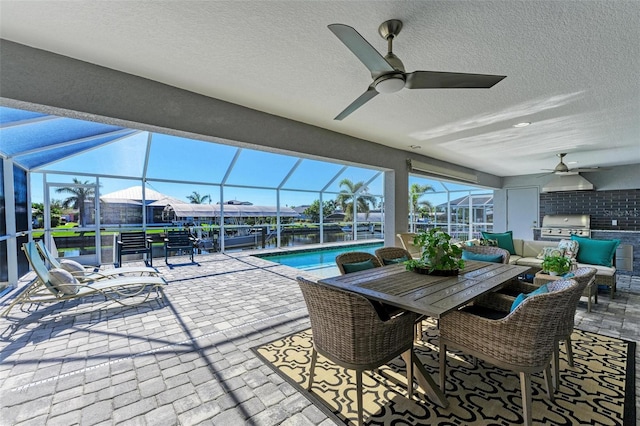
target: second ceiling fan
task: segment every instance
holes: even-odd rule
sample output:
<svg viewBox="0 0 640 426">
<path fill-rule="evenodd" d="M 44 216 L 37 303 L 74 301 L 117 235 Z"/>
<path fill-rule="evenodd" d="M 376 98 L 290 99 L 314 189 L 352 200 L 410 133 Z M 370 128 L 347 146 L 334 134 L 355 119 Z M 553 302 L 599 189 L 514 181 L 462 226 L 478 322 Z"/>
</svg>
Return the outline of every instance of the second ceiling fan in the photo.
<svg viewBox="0 0 640 426">
<path fill-rule="evenodd" d="M 498 75 L 475 74 L 431 71 L 416 71 L 407 73 L 402 62 L 392 51 L 392 42 L 402 29 L 402 20 L 387 20 L 379 26 L 378 33 L 388 42 L 388 53 L 384 57 L 374 48 L 352 27 L 342 24 L 332 24 L 327 26 L 356 56 L 370 70 L 373 81 L 365 92 L 361 95 L 336 117 L 335 120 L 342 120 L 374 97 L 379 93 L 394 93 L 404 88 L 413 89 L 468 88 L 490 88 L 506 77 Z"/>
</svg>

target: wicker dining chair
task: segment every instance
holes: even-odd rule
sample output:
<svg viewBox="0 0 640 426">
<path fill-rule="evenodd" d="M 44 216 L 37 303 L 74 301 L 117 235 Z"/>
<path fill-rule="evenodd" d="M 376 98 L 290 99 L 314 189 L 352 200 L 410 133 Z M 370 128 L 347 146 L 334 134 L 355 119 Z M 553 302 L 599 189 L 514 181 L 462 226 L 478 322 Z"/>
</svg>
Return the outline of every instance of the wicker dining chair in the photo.
<svg viewBox="0 0 640 426">
<path fill-rule="evenodd" d="M 381 321 L 368 299 L 357 294 L 335 289 L 298 277 L 297 279 L 306 303 L 311 324 L 313 347 L 309 379 L 307 390 L 312 391 L 318 354 L 344 368 L 356 370 L 357 409 L 359 426 L 363 424 L 362 379 L 363 371 L 376 369 L 401 355 L 406 364 L 408 397 L 413 398 L 413 325 L 416 315 L 407 311 L 387 321 Z"/>
<path fill-rule="evenodd" d="M 384 266 L 390 264 L 400 263 L 404 260 L 408 260 L 413 259 L 411 255 L 406 249 L 399 247 L 383 247 L 376 250 L 375 254 L 379 261 Z M 422 322 L 428 317 L 424 315 L 420 315 L 417 319 L 415 325 L 415 336 L 416 340 L 422 340 L 423 330 Z"/>
<path fill-rule="evenodd" d="M 510 254 L 508 250 L 503 249 L 499 247 L 491 246 L 465 246 L 461 247 L 463 251 L 468 251 L 476 254 L 495 255 L 502 255 L 502 264 L 509 264 Z"/>
<path fill-rule="evenodd" d="M 398 247 L 383 247 L 376 250 L 375 254 L 381 264 L 385 265 L 404 262 L 403 261 L 412 259 L 412 255 L 404 248 Z"/>
<path fill-rule="evenodd" d="M 558 322 L 558 326 L 556 336 L 557 343 L 555 347 L 553 363 L 554 376 L 554 388 L 557 392 L 559 386 L 559 344 L 564 341 L 569 366 L 574 367 L 573 354 L 571 342 L 571 336 L 573 332 L 576 312 L 578 303 L 581 296 L 585 294 L 585 289 L 591 285 L 595 285 L 595 278 L 597 271 L 595 268 L 587 267 L 581 267 L 571 272 L 574 274 L 571 278 L 578 282 L 578 287 L 580 290 L 567 305 L 567 309 L 562 317 Z M 519 281 L 513 281 L 504 291 L 509 294 L 496 293 L 486 296 L 477 303 L 483 306 L 492 309 L 507 312 L 515 299 L 514 294 L 523 293 L 527 294 L 535 290 L 539 287 L 533 284 Z"/>
<path fill-rule="evenodd" d="M 529 297 L 502 319 L 491 319 L 461 310 L 455 311 L 442 317 L 439 322 L 440 370 L 440 386 L 445 392 L 446 370 L 446 348 L 458 349 L 475 357 L 486 361 L 500 368 L 508 369 L 519 373 L 521 384 L 524 425 L 532 425 L 532 415 L 531 374 L 543 371 L 548 398 L 553 401 L 550 364 L 557 344 L 556 335 L 557 329 L 567 310 L 567 305 L 581 293 L 578 282 L 574 280 L 559 280 L 547 284 L 549 292 Z"/>
<path fill-rule="evenodd" d="M 376 256 L 370 253 L 355 251 L 353 252 L 348 252 L 338 255 L 335 260 L 335 261 L 342 275 L 353 271 L 349 269 L 351 265 L 354 270 L 360 268 L 365 269 L 373 267 L 378 267 L 382 266 L 380 262 Z M 364 263 L 367 263 L 370 262 L 372 266 L 365 266 Z"/>
</svg>

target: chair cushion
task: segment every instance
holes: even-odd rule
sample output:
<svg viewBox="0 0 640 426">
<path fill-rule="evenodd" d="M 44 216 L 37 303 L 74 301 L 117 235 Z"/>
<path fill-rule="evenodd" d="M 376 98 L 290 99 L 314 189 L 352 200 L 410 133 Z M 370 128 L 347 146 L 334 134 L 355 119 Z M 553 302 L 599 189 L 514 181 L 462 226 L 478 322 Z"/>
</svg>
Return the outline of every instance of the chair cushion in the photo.
<svg viewBox="0 0 640 426">
<path fill-rule="evenodd" d="M 571 240 L 578 241 L 580 249 L 578 252 L 576 260 L 580 263 L 611 267 L 614 254 L 621 240 L 597 240 L 575 236 L 571 236 Z"/>
<path fill-rule="evenodd" d="M 464 250 L 462 253 L 462 259 L 467 260 L 472 260 L 488 262 L 495 263 L 502 263 L 503 259 L 503 256 L 499 254 L 489 254 L 475 253 L 470 251 Z"/>
<path fill-rule="evenodd" d="M 84 275 L 85 271 L 85 268 L 79 263 L 73 260 L 67 259 L 62 259 L 61 261 L 60 259 L 60 264 L 61 268 L 69 272 L 73 275 L 73 274 L 80 275 Z"/>
<path fill-rule="evenodd" d="M 406 256 L 402 256 L 402 257 L 390 259 L 382 259 L 383 265 L 388 265 L 401 263 L 406 261 L 409 260 Z"/>
<path fill-rule="evenodd" d="M 549 293 L 548 292 L 547 284 L 544 284 L 532 292 L 527 294 L 521 293 L 516 297 L 510 309 L 510 312 L 512 312 L 527 298 L 536 295 L 545 293 Z"/>
<path fill-rule="evenodd" d="M 494 233 L 482 232 L 483 238 L 489 240 L 496 240 L 498 247 L 508 250 L 510 254 L 516 254 L 513 242 L 512 231 L 508 231 L 503 233 Z"/>
<path fill-rule="evenodd" d="M 548 256 L 555 257 L 562 257 L 565 255 L 565 251 L 563 248 L 555 247 L 544 247 L 541 252 L 537 255 L 537 259 L 543 259 Z"/>
<path fill-rule="evenodd" d="M 374 268 L 375 266 L 372 261 L 371 259 L 362 262 L 348 263 L 343 264 L 343 267 L 345 271 L 345 273 L 351 273 L 360 271 Z"/>
<path fill-rule="evenodd" d="M 63 269 L 59 268 L 54 268 L 49 271 L 49 280 L 54 289 L 67 295 L 72 295 L 77 293 L 79 289 L 79 284 L 77 280 L 67 271 Z"/>
</svg>

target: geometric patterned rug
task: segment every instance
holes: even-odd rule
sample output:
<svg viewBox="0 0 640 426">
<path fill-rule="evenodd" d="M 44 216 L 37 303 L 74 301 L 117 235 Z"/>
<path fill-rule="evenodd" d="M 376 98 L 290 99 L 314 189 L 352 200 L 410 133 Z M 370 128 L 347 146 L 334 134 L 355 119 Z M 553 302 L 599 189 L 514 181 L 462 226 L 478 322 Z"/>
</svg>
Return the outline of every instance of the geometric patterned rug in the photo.
<svg viewBox="0 0 640 426">
<path fill-rule="evenodd" d="M 448 352 L 446 396 L 450 406 L 444 409 L 432 403 L 416 383 L 413 400 L 407 398 L 404 362 L 399 358 L 376 372 L 370 371 L 363 373 L 363 394 L 364 424 L 371 425 L 509 425 L 523 424 L 520 385 L 518 374 L 500 369 L 480 360 L 474 365 L 470 357 L 460 352 Z M 546 395 L 542 373 L 532 377 L 533 417 L 534 424 L 555 425 L 635 425 L 635 343 L 577 330 L 572 335 L 574 367 L 567 365 L 563 344 L 560 357 L 561 385 L 552 403 Z M 319 355 L 312 392 L 305 391 L 309 376 L 312 342 L 312 332 L 308 329 L 252 349 L 262 360 L 307 397 L 313 403 L 338 423 L 357 424 L 355 372 L 337 366 Z M 438 357 L 437 330 L 434 324 L 426 321 L 423 340 L 415 344 L 415 352 L 438 384 Z"/>
</svg>

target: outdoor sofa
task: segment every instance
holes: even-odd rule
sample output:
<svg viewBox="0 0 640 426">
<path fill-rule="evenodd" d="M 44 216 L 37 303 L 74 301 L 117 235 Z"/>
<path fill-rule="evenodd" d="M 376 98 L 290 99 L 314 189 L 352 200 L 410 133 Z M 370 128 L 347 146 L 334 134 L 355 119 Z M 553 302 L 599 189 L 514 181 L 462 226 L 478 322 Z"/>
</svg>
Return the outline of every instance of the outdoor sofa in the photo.
<svg viewBox="0 0 640 426">
<path fill-rule="evenodd" d="M 574 238 L 578 243 L 577 254 L 573 256 L 573 262 L 577 268 L 586 267 L 594 267 L 597 271 L 595 281 L 596 285 L 604 285 L 610 288 L 610 297 L 613 298 L 616 290 L 615 250 L 617 246 L 614 240 L 594 240 L 583 238 Z M 493 236 L 497 236 L 498 246 L 510 251 L 509 263 L 524 266 L 530 267 L 529 274 L 534 274 L 542 269 L 541 266 L 543 261 L 545 250 L 566 246 L 570 240 L 530 240 L 514 239 L 510 237 L 510 232 L 496 234 L 486 234 L 488 240 Z M 610 253 L 601 256 L 596 252 L 606 242 L 610 242 Z M 465 242 L 464 245 L 477 243 L 477 239 L 470 242 Z M 509 246 L 509 238 L 512 243 L 512 247 Z M 588 263 L 583 260 L 594 260 Z"/>
</svg>

